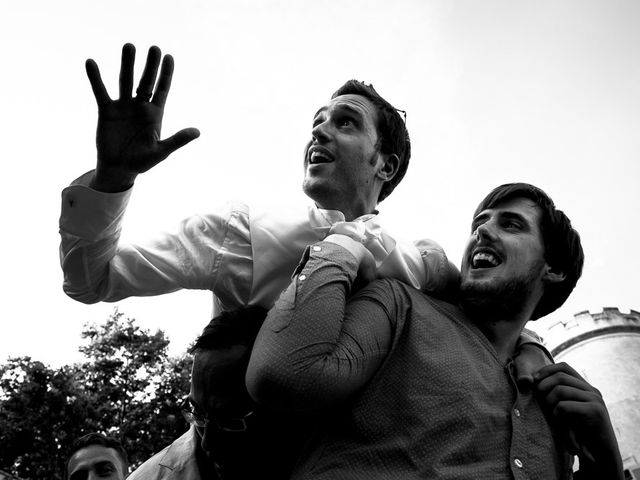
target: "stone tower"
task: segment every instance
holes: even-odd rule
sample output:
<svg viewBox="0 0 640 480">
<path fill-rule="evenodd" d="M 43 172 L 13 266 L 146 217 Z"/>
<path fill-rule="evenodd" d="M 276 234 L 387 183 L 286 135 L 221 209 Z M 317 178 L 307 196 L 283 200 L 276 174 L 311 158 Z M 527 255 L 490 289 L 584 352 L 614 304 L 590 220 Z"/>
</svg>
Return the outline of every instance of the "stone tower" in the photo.
<svg viewBox="0 0 640 480">
<path fill-rule="evenodd" d="M 604 308 L 601 313 L 580 312 L 567 321 L 559 321 L 549 326 L 547 331 L 542 333 L 547 347 L 554 356 L 557 362 L 566 362 L 579 372 L 587 381 L 600 390 L 607 405 L 619 444 L 627 478 L 640 480 L 640 312 L 633 310 L 628 313 L 621 313 L 618 308 Z"/>
</svg>

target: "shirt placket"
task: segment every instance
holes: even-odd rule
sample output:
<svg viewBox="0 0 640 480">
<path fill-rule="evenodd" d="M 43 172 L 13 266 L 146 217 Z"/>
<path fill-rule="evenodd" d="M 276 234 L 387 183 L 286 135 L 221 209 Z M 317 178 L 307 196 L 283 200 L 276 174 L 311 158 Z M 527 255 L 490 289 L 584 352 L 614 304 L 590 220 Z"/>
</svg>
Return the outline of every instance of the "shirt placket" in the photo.
<svg viewBox="0 0 640 480">
<path fill-rule="evenodd" d="M 511 438 L 509 456 L 510 469 L 515 480 L 528 480 L 533 479 L 532 475 L 527 464 L 526 420 L 523 405 L 522 393 L 518 388 L 515 380 L 514 363 L 512 359 L 506 367 L 510 383 L 515 393 L 515 399 L 510 411 L 511 431 Z"/>
</svg>

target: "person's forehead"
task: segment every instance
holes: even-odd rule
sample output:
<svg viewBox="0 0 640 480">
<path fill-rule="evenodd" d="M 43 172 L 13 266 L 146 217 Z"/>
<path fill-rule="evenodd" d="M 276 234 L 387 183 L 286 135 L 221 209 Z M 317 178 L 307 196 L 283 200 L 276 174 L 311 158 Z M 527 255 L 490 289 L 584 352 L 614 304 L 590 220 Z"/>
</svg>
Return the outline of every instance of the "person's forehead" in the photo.
<svg viewBox="0 0 640 480">
<path fill-rule="evenodd" d="M 336 97 L 330 100 L 326 105 L 322 107 L 316 112 L 316 116 L 321 113 L 329 110 L 341 108 L 343 109 L 350 110 L 365 117 L 369 117 L 373 120 L 375 120 L 377 115 L 377 110 L 374 104 L 367 98 L 361 95 L 355 94 L 344 94 Z"/>
<path fill-rule="evenodd" d="M 120 465 L 121 461 L 119 454 L 115 449 L 99 445 L 90 445 L 75 452 L 69 461 L 69 473 L 82 469 L 87 469 L 96 464 L 99 463 L 109 462 L 117 466 Z"/>
<path fill-rule="evenodd" d="M 239 343 L 227 347 L 211 349 L 212 350 L 199 350 L 195 353 L 193 366 L 195 370 L 208 371 L 206 370 L 225 369 L 237 365 L 247 352 L 249 346 Z"/>
<path fill-rule="evenodd" d="M 529 219 L 536 223 L 542 212 L 541 208 L 532 200 L 526 197 L 514 197 L 498 202 L 490 208 L 485 209 L 478 213 L 477 218 L 488 216 L 492 213 L 506 215 L 511 214 L 515 214 L 524 218 Z"/>
<path fill-rule="evenodd" d="M 196 384 L 200 386 L 215 383 L 218 378 L 224 377 L 229 374 L 235 374 L 238 368 L 242 365 L 244 356 L 248 353 L 248 345 L 237 344 L 226 348 L 199 351 L 195 354 L 192 370 L 191 384 Z"/>
</svg>

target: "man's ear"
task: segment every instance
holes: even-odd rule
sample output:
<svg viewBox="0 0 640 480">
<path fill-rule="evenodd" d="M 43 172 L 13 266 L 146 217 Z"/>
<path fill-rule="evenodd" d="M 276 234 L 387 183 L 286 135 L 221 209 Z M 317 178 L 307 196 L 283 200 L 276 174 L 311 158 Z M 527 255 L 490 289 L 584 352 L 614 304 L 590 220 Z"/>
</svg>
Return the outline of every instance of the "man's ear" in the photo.
<svg viewBox="0 0 640 480">
<path fill-rule="evenodd" d="M 546 283 L 559 283 L 565 280 L 567 276 L 563 272 L 548 265 L 546 265 L 545 270 L 543 277 L 543 281 Z"/>
<path fill-rule="evenodd" d="M 383 161 L 375 175 L 384 182 L 390 181 L 397 173 L 399 169 L 400 164 L 399 157 L 395 154 L 380 154 Z"/>
</svg>

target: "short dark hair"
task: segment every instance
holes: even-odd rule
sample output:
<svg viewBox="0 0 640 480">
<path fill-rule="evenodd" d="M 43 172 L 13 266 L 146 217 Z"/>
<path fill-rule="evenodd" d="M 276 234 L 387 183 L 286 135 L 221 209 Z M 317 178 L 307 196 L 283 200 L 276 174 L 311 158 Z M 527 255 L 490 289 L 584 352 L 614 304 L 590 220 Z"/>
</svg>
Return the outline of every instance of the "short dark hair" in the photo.
<svg viewBox="0 0 640 480">
<path fill-rule="evenodd" d="M 69 473 L 68 469 L 70 460 L 77 451 L 92 445 L 98 445 L 116 450 L 120 457 L 125 477 L 128 472 L 129 466 L 128 455 L 122 444 L 118 439 L 96 432 L 91 432 L 77 439 L 72 446 L 67 460 L 65 464 L 64 475 L 64 480 L 68 480 Z"/>
<path fill-rule="evenodd" d="M 524 197 L 534 202 L 542 211 L 540 226 L 544 247 L 544 259 L 551 268 L 564 274 L 565 278 L 562 282 L 547 284 L 545 290 L 532 315 L 533 321 L 554 311 L 562 305 L 573 290 L 581 275 L 584 262 L 584 254 L 578 232 L 573 228 L 569 219 L 561 210 L 557 209 L 553 201 L 542 189 L 527 183 L 509 183 L 497 187 L 490 192 L 480 204 L 474 214 L 474 218 L 483 210 L 493 208 L 498 204 L 517 197 Z"/>
<path fill-rule="evenodd" d="M 379 147 L 381 152 L 385 154 L 394 154 L 398 156 L 399 160 L 398 170 L 395 176 L 390 180 L 385 182 L 379 195 L 378 202 L 384 200 L 395 188 L 400 182 L 406 173 L 411 155 L 411 147 L 409 135 L 404 121 L 395 107 L 378 94 L 372 85 L 356 80 L 349 80 L 332 95 L 332 99 L 342 95 L 352 94 L 363 96 L 373 103 L 377 111 L 377 131 L 379 138 Z"/>
<path fill-rule="evenodd" d="M 235 310 L 223 312 L 211 320 L 189 350 L 190 353 L 194 354 L 201 350 L 209 350 L 225 348 L 240 344 L 252 347 L 258 332 L 267 314 L 267 309 L 259 306 L 249 306 Z"/>
</svg>

